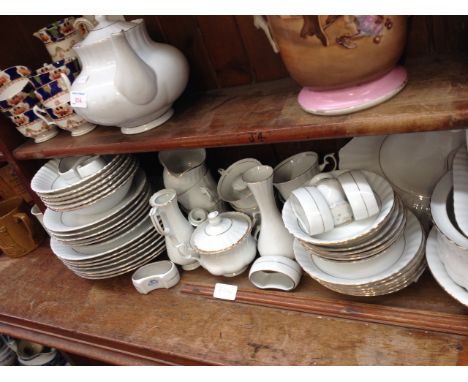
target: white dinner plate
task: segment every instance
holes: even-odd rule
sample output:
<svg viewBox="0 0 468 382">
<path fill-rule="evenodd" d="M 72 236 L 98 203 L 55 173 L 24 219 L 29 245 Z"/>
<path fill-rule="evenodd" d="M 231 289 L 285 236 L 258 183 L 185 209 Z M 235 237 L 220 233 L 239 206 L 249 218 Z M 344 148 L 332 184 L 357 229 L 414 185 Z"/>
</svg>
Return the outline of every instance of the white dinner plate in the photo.
<svg viewBox="0 0 468 382">
<path fill-rule="evenodd" d="M 454 282 L 448 274 L 438 252 L 437 229 L 434 227 L 431 231 L 427 240 L 426 249 L 426 257 L 429 269 L 436 280 L 443 289 L 452 297 L 464 305 L 468 307 L 468 291 Z"/>
</svg>

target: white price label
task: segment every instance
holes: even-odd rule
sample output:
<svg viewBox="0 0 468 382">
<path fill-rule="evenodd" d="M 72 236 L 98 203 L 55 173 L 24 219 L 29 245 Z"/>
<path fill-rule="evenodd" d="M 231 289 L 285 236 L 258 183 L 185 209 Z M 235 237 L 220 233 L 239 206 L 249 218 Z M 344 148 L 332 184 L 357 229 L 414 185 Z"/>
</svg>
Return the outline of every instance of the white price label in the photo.
<svg viewBox="0 0 468 382">
<path fill-rule="evenodd" d="M 70 93 L 70 103 L 72 107 L 79 108 L 86 108 L 87 106 L 86 92 L 81 92 L 73 91 L 71 92 Z"/>
<path fill-rule="evenodd" d="M 237 291 L 238 287 L 235 285 L 224 284 L 220 283 L 216 283 L 215 286 L 214 290 L 213 297 L 221 299 L 234 301 L 236 298 Z"/>
</svg>

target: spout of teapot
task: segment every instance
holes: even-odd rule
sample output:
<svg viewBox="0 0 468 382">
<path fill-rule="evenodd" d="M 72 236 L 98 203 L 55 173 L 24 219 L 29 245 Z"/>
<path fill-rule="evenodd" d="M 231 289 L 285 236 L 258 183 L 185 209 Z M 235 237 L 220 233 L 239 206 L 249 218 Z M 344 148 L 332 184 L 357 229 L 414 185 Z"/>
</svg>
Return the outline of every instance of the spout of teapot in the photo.
<svg viewBox="0 0 468 382">
<path fill-rule="evenodd" d="M 132 103 L 139 105 L 144 105 L 152 101 L 155 97 L 157 93 L 157 82 L 156 75 L 153 69 L 144 62 L 135 52 L 129 43 L 123 31 L 111 35 L 112 47 L 116 64 L 116 69 L 114 79 L 114 85 L 120 93 Z"/>
</svg>

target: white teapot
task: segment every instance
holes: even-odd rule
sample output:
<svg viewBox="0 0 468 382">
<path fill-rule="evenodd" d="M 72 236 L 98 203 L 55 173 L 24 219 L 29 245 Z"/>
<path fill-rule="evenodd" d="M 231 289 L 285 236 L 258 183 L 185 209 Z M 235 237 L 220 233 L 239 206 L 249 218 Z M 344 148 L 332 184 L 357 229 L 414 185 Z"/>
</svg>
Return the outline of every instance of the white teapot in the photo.
<svg viewBox="0 0 468 382">
<path fill-rule="evenodd" d="M 75 25 L 84 24 L 90 31 L 86 39 L 74 46 L 83 68 L 80 74 L 70 87 L 72 92 L 79 92 L 83 95 L 81 105 L 74 105 L 75 112 L 90 122 L 98 124 L 119 126 L 124 134 L 140 133 L 151 129 L 167 121 L 173 114 L 172 104 L 181 95 L 188 81 L 188 64 L 183 54 L 177 49 L 169 45 L 155 42 L 150 39 L 142 19 L 130 21 L 108 21 L 105 16 L 96 16 L 97 26 L 93 25 L 89 20 L 82 18 L 76 20 Z"/>
</svg>

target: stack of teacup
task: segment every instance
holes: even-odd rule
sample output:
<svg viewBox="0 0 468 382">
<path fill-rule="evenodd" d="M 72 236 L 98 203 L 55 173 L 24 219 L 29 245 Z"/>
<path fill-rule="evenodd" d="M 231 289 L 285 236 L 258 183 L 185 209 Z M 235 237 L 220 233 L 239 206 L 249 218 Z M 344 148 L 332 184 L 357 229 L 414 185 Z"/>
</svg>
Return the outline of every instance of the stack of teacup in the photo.
<svg viewBox="0 0 468 382">
<path fill-rule="evenodd" d="M 35 115 L 41 119 L 50 126 L 56 125 L 62 129 L 70 132 L 72 136 L 81 136 L 93 130 L 97 125 L 88 122 L 75 113 L 70 103 L 70 95 L 69 91 L 71 84 L 78 75 L 80 71 L 78 59 L 70 58 L 52 64 L 46 65 L 34 72 L 31 76 L 32 82 L 38 86 L 35 92 L 36 97 L 40 100 L 42 107 L 37 105 L 33 108 Z"/>
<path fill-rule="evenodd" d="M 85 134 L 96 127 L 85 121 L 74 112 L 69 102 L 69 88 L 68 83 L 73 80 L 79 74 L 80 68 L 78 60 L 73 58 L 69 58 L 49 64 L 44 64 L 44 66 L 32 72 L 26 66 L 16 66 L 8 68 L 0 72 L 0 109 L 16 126 L 18 130 L 26 137 L 33 138 L 37 144 L 52 138 L 58 133 L 57 126 L 65 130 L 70 131 L 73 136 Z M 38 105 L 42 104 L 42 108 Z"/>
<path fill-rule="evenodd" d="M 4 115 L 10 119 L 15 124 L 18 131 L 26 137 L 33 138 L 36 143 L 42 142 L 52 138 L 59 132 L 54 126 L 50 126 L 36 115 L 33 110 L 34 106 L 39 102 L 35 94 L 35 87 L 29 78 L 31 70 L 24 66 L 13 66 L 0 72 L 0 109 Z"/>
<path fill-rule="evenodd" d="M 205 164 L 206 154 L 206 149 L 194 149 L 163 151 L 159 152 L 159 161 L 164 166 L 163 176 L 164 186 L 168 189 L 172 189 L 176 191 L 178 201 L 187 213 L 195 209 L 202 209 L 208 212 L 213 211 L 224 211 L 224 206 L 217 193 L 216 184 Z"/>
</svg>

